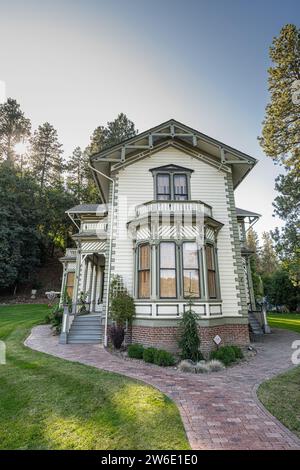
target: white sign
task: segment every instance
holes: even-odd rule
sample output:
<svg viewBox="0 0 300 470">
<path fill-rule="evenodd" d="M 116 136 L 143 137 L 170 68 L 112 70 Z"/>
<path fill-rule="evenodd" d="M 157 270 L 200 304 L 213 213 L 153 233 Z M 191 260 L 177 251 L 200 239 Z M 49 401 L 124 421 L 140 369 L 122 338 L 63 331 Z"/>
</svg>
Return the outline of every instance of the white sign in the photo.
<svg viewBox="0 0 300 470">
<path fill-rule="evenodd" d="M 215 344 L 218 345 L 222 342 L 220 341 L 222 341 L 220 336 L 218 335 L 216 335 L 213 340 L 214 340 Z"/>
</svg>

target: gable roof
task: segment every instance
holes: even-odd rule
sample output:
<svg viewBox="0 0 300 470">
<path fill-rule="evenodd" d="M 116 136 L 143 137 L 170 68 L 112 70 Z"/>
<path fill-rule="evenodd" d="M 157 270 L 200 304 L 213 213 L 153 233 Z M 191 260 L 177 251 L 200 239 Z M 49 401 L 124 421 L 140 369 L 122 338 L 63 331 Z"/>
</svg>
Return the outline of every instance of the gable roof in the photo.
<svg viewBox="0 0 300 470">
<path fill-rule="evenodd" d="M 243 209 L 239 208 L 236 207 L 236 212 L 238 217 L 261 217 L 261 214 L 255 213 L 248 210 Z"/>
<path fill-rule="evenodd" d="M 257 160 L 251 156 L 179 122 L 174 119 L 169 120 L 120 143 L 91 156 L 90 160 L 92 166 L 109 176 L 114 168 L 119 168 L 127 163 L 134 157 L 147 157 L 152 152 L 157 151 L 161 148 L 171 145 L 176 145 L 186 149 L 197 157 L 204 158 L 213 162 L 220 168 L 231 168 L 234 188 L 236 188 L 257 162 Z M 106 199 L 104 192 L 107 192 L 107 181 L 98 174 L 98 179 L 100 190 Z M 106 191 L 102 190 L 106 187 Z"/>
</svg>

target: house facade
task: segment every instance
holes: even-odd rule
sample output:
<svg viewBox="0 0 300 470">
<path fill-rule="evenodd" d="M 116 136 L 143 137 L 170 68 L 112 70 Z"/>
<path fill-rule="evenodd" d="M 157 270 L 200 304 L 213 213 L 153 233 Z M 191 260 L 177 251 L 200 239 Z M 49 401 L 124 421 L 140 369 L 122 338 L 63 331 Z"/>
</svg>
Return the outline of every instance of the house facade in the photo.
<svg viewBox="0 0 300 470">
<path fill-rule="evenodd" d="M 127 333 L 127 340 L 176 352 L 180 319 L 191 298 L 198 318 L 199 332 L 203 353 L 215 348 L 215 337 L 219 336 L 222 344 L 235 344 L 243 346 L 249 344 L 249 311 L 255 310 L 249 259 L 251 252 L 246 245 L 246 229 L 258 219 L 259 214 L 235 207 L 234 191 L 257 162 L 254 158 L 209 137 L 173 119 L 91 157 L 91 168 L 99 189 L 99 205 L 80 205 L 69 210 L 68 214 L 79 230 L 74 237 L 76 248 L 69 249 L 61 260 L 63 264 L 62 299 L 66 290 L 72 299 L 72 314 L 65 313 L 61 342 L 97 342 L 107 344 L 109 317 L 109 287 L 113 276 L 120 276 L 129 293 L 134 297 L 136 313 L 133 323 Z M 79 315 L 83 302 L 89 314 Z"/>
</svg>

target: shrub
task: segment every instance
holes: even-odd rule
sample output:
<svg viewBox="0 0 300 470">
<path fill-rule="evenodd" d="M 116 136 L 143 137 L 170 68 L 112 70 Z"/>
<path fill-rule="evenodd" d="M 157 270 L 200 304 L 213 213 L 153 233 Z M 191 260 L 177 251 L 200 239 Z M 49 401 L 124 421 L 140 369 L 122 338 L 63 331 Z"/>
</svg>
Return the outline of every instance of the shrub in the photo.
<svg viewBox="0 0 300 470">
<path fill-rule="evenodd" d="M 214 351 L 212 351 L 210 355 L 210 359 L 215 359 L 219 360 L 226 366 L 236 361 L 236 358 L 235 353 L 232 347 L 230 346 L 223 346 L 218 349 Z"/>
<path fill-rule="evenodd" d="M 128 357 L 132 358 L 141 359 L 143 358 L 144 347 L 140 344 L 136 343 L 137 344 L 132 344 L 128 346 Z"/>
<path fill-rule="evenodd" d="M 127 322 L 131 323 L 133 318 L 135 314 L 135 307 L 134 300 L 129 294 L 126 288 L 123 283 L 122 277 L 119 275 L 115 275 L 112 279 L 110 291 L 110 311 L 112 319 L 120 326 L 124 326 Z"/>
<path fill-rule="evenodd" d="M 200 347 L 200 341 L 198 333 L 197 318 L 196 314 L 192 309 L 192 302 L 190 299 L 189 304 L 189 308 L 184 312 L 180 323 L 181 331 L 180 338 L 178 343 L 181 350 L 180 357 L 183 359 L 189 359 L 195 362 L 204 359 L 199 349 Z"/>
<path fill-rule="evenodd" d="M 207 366 L 209 372 L 217 372 L 224 369 L 225 366 L 224 365 L 221 361 L 214 359 L 211 360 L 206 363 L 206 367 Z"/>
<path fill-rule="evenodd" d="M 116 325 L 112 325 L 109 330 L 109 335 L 113 345 L 116 349 L 120 349 L 122 345 L 124 339 L 125 333 L 124 328 L 120 326 Z"/>
<path fill-rule="evenodd" d="M 231 348 L 233 349 L 236 359 L 243 359 L 244 355 L 240 347 L 236 346 L 237 345 L 232 345 Z"/>
<path fill-rule="evenodd" d="M 57 334 L 61 332 L 63 313 L 63 308 L 59 306 L 59 303 L 56 303 L 51 310 L 46 316 L 45 318 L 45 322 L 51 324 L 51 328 L 54 329 Z"/>
<path fill-rule="evenodd" d="M 175 364 L 175 359 L 173 355 L 167 351 L 158 349 L 155 351 L 154 358 L 154 363 L 157 365 L 167 367 L 167 366 L 171 366 Z"/>
<path fill-rule="evenodd" d="M 195 363 L 194 363 L 190 360 L 182 360 L 179 364 L 177 368 L 183 372 L 195 373 Z"/>
<path fill-rule="evenodd" d="M 209 372 L 209 370 L 206 362 L 204 361 L 200 361 L 196 363 L 195 368 L 195 373 L 205 373 Z"/>
<path fill-rule="evenodd" d="M 144 349 L 143 354 L 143 360 L 147 363 L 154 363 L 154 359 L 156 351 L 157 351 L 156 348 L 153 348 L 152 347 Z"/>
</svg>

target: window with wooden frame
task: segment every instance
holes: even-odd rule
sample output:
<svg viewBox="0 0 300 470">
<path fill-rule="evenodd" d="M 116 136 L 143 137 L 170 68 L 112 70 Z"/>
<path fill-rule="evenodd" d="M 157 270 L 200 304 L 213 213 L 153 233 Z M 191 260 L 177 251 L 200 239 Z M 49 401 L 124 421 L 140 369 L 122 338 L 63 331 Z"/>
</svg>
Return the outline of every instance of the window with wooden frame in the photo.
<svg viewBox="0 0 300 470">
<path fill-rule="evenodd" d="M 170 175 L 168 174 L 157 174 L 156 191 L 157 199 L 160 200 L 170 200 L 171 198 L 171 194 Z"/>
<path fill-rule="evenodd" d="M 176 246 L 174 242 L 161 242 L 159 248 L 159 276 L 160 298 L 177 298 L 176 275 Z"/>
<path fill-rule="evenodd" d="M 66 291 L 69 297 L 72 298 L 73 294 L 74 284 L 75 276 L 75 272 L 69 272 L 67 273 L 66 282 Z"/>
<path fill-rule="evenodd" d="M 151 263 L 150 258 L 150 244 L 143 244 L 138 246 L 138 297 L 143 299 L 150 298 L 150 267 Z"/>
<path fill-rule="evenodd" d="M 200 297 L 200 287 L 199 264 L 198 247 L 196 242 L 184 242 L 182 245 L 182 251 L 183 285 L 183 297 Z"/>
<path fill-rule="evenodd" d="M 211 298 L 217 298 L 216 272 L 216 268 L 215 249 L 213 245 L 207 244 L 205 249 L 206 253 L 207 276 L 208 282 L 208 297 Z"/>
<path fill-rule="evenodd" d="M 187 175 L 185 174 L 174 174 L 173 177 L 173 182 L 174 200 L 188 200 L 188 188 Z"/>
</svg>

